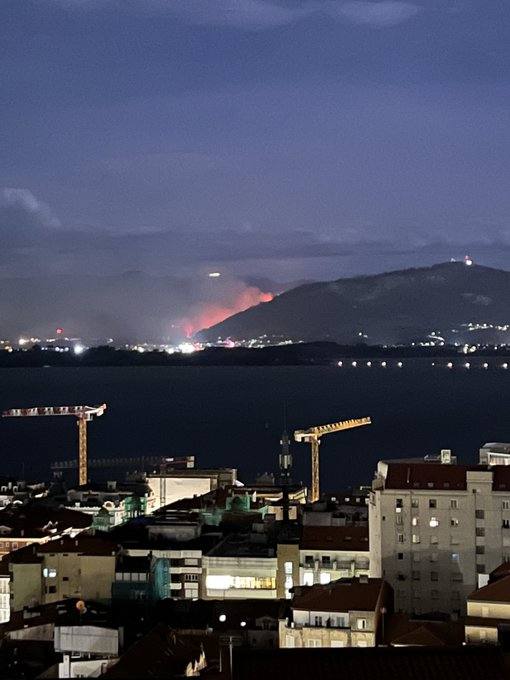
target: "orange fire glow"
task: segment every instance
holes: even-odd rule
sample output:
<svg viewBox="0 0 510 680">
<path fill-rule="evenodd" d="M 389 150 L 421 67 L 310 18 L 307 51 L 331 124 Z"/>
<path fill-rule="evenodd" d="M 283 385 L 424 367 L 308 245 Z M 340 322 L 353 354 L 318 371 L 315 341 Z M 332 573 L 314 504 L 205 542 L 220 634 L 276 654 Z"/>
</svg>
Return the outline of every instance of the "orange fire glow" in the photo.
<svg viewBox="0 0 510 680">
<path fill-rule="evenodd" d="M 248 287 L 238 294 L 232 302 L 227 305 L 205 304 L 194 316 L 186 318 L 182 322 L 182 326 L 188 338 L 192 337 L 197 331 L 210 327 L 222 321 L 236 313 L 244 311 L 249 308 L 260 303 L 270 302 L 274 297 L 273 293 L 261 291 L 258 287 Z"/>
</svg>

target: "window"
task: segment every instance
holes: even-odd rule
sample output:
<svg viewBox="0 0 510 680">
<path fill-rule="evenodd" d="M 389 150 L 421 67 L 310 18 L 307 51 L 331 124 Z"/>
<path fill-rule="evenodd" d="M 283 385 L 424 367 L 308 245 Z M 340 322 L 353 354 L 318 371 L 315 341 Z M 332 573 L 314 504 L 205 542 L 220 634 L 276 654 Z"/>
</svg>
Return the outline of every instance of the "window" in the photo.
<svg viewBox="0 0 510 680">
<path fill-rule="evenodd" d="M 295 646 L 295 641 L 294 636 L 290 635 L 286 635 L 285 640 L 285 647 L 290 648 L 294 648 Z"/>
<path fill-rule="evenodd" d="M 502 522 L 502 527 L 503 529 L 510 528 L 510 520 L 508 519 L 503 519 Z"/>
<path fill-rule="evenodd" d="M 475 551 L 477 555 L 481 555 L 485 554 L 485 546 L 481 545 L 477 545 L 476 547 L 475 545 Z"/>
<path fill-rule="evenodd" d="M 435 599 L 439 598 L 439 594 L 440 595 L 438 590 L 430 590 L 431 598 Z"/>
<path fill-rule="evenodd" d="M 459 545 L 460 541 L 458 537 L 459 536 L 451 536 L 451 545 Z"/>
<path fill-rule="evenodd" d="M 420 539 L 419 535 L 415 534 L 413 534 L 412 537 L 412 542 L 413 544 L 417 544 L 420 543 Z"/>
<path fill-rule="evenodd" d="M 450 523 L 451 526 L 454 527 L 458 527 L 459 525 L 459 519 L 455 518 L 451 518 Z"/>
<path fill-rule="evenodd" d="M 454 572 L 451 576 L 451 580 L 454 582 L 461 582 L 463 581 L 463 577 L 462 574 L 458 572 Z"/>
<path fill-rule="evenodd" d="M 435 528 L 439 526 L 439 519 L 436 517 L 431 517 L 429 521 L 429 525 L 431 528 Z"/>
<path fill-rule="evenodd" d="M 196 558 L 185 558 L 184 561 L 184 565 L 189 566 L 198 566 L 199 562 L 200 561 Z"/>
<path fill-rule="evenodd" d="M 314 562 L 314 560 L 313 555 L 306 555 L 305 558 L 305 564 L 308 566 L 313 566 Z"/>
<path fill-rule="evenodd" d="M 288 561 L 284 563 L 284 573 L 287 575 L 292 575 L 293 573 L 293 563 Z"/>
<path fill-rule="evenodd" d="M 314 617 L 314 625 L 317 627 L 322 627 L 322 616 L 321 616 L 318 615 Z"/>
<path fill-rule="evenodd" d="M 62 580 L 65 581 L 69 581 L 69 577 L 68 576 L 64 576 Z"/>
<path fill-rule="evenodd" d="M 50 594 L 54 594 L 57 592 L 57 588 L 55 585 L 52 585 L 48 586 L 47 592 Z"/>
<path fill-rule="evenodd" d="M 403 507 L 403 499 L 399 498 L 398 497 L 395 501 L 395 507 L 397 511 L 401 510 Z"/>
<path fill-rule="evenodd" d="M 396 516 L 396 520 L 395 520 L 397 525 L 403 525 L 403 516 L 400 514 Z"/>
<path fill-rule="evenodd" d="M 505 510 L 510 510 L 510 500 L 503 500 L 502 503 L 502 509 Z"/>
<path fill-rule="evenodd" d="M 45 568 L 47 567 L 43 568 L 43 576 L 46 578 L 55 578 L 57 575 L 57 570 L 54 568 Z"/>
<path fill-rule="evenodd" d="M 485 517 L 484 510 L 482 509 L 478 509 L 476 510 L 475 511 L 475 518 L 483 520 Z"/>
<path fill-rule="evenodd" d="M 307 647 L 314 648 L 322 647 L 321 646 L 321 640 L 319 639 L 309 639 L 307 642 Z"/>
<path fill-rule="evenodd" d="M 439 581 L 439 572 L 435 571 L 431 571 L 430 574 L 430 580 L 436 582 L 434 581 Z"/>
<path fill-rule="evenodd" d="M 456 499 L 451 499 L 450 502 L 450 508 L 453 509 L 458 509 L 458 500 Z"/>
<path fill-rule="evenodd" d="M 314 581 L 314 577 L 313 572 L 307 571 L 305 571 L 303 575 L 303 584 L 309 586 L 313 585 Z"/>
<path fill-rule="evenodd" d="M 411 507 L 413 508 L 417 508 L 419 507 L 419 503 L 418 499 L 412 499 L 411 502 Z"/>
<path fill-rule="evenodd" d="M 459 562 L 460 557 L 459 553 L 453 553 L 452 552 L 451 557 L 452 562 Z"/>
<path fill-rule="evenodd" d="M 358 618 L 357 621 L 356 626 L 358 630 L 365 630 L 367 627 L 367 619 L 363 618 Z"/>
<path fill-rule="evenodd" d="M 404 534 L 399 533 L 398 535 L 397 533 L 397 539 L 399 543 L 404 543 Z"/>
<path fill-rule="evenodd" d="M 404 554 L 400 552 L 398 553 L 397 554 L 397 559 L 399 560 L 403 560 L 404 558 Z"/>
<path fill-rule="evenodd" d="M 419 581 L 421 577 L 421 575 L 419 571 L 412 571 L 412 580 L 417 581 Z"/>
<path fill-rule="evenodd" d="M 330 566 L 331 562 L 331 558 L 328 554 L 328 556 L 324 555 L 326 556 L 322 556 L 322 562 L 323 566 L 328 567 Z"/>
<path fill-rule="evenodd" d="M 480 574 L 484 574 L 485 572 L 485 564 L 477 564 L 476 567 L 476 573 Z"/>
<path fill-rule="evenodd" d="M 485 535 L 485 528 L 481 527 L 476 527 L 475 532 L 477 537 L 484 537 Z"/>
<path fill-rule="evenodd" d="M 184 580 L 189 582 L 198 581 L 198 574 L 185 574 L 184 576 Z"/>
<path fill-rule="evenodd" d="M 420 562 L 420 554 L 418 553 L 413 553 L 412 556 L 412 561 L 415 562 Z"/>
<path fill-rule="evenodd" d="M 412 526 L 418 526 L 419 522 L 419 518 L 417 517 L 413 517 L 412 520 Z"/>
<path fill-rule="evenodd" d="M 429 499 L 429 508 L 437 508 L 437 499 Z"/>
<path fill-rule="evenodd" d="M 324 584 L 323 585 L 330 583 L 331 579 L 331 574 L 328 572 L 321 572 L 320 575 L 320 584 Z"/>
<path fill-rule="evenodd" d="M 432 562 L 437 562 L 438 560 L 438 553 L 436 552 L 432 552 L 431 554 L 430 552 L 429 561 Z"/>
<path fill-rule="evenodd" d="M 430 539 L 430 544 L 438 544 L 438 537 L 436 536 L 431 536 Z"/>
</svg>

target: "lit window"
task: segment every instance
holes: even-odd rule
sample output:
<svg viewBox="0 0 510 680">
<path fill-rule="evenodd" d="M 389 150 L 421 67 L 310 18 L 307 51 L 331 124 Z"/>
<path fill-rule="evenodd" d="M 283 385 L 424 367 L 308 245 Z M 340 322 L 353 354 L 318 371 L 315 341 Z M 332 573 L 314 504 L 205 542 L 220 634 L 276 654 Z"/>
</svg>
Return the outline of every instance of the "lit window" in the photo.
<svg viewBox="0 0 510 680">
<path fill-rule="evenodd" d="M 418 526 L 419 522 L 419 518 L 417 517 L 413 517 L 412 520 L 412 525 L 414 526 Z"/>
<path fill-rule="evenodd" d="M 419 535 L 415 534 L 413 534 L 412 537 L 412 543 L 416 544 L 420 543 L 420 539 Z"/>
<path fill-rule="evenodd" d="M 358 618 L 357 621 L 357 629 L 360 630 L 365 630 L 367 627 L 367 619 L 363 618 Z"/>
<path fill-rule="evenodd" d="M 459 525 L 459 519 L 455 518 L 451 518 L 450 523 L 451 526 L 454 527 L 458 527 Z"/>
<path fill-rule="evenodd" d="M 414 508 L 418 508 L 419 506 L 419 504 L 418 499 L 412 499 L 411 502 L 411 507 Z"/>
<path fill-rule="evenodd" d="M 314 577 L 313 572 L 309 571 L 305 571 L 303 575 L 303 584 L 308 586 L 312 586 L 314 582 Z"/>
<path fill-rule="evenodd" d="M 320 575 L 320 583 L 322 584 L 326 584 L 330 583 L 331 579 L 331 574 L 328 572 L 321 572 Z"/>
<path fill-rule="evenodd" d="M 404 543 L 404 534 L 399 533 L 398 535 L 397 533 L 397 539 L 399 543 Z"/>
<path fill-rule="evenodd" d="M 451 560 L 454 562 L 458 562 L 460 558 L 460 557 L 459 553 L 452 553 L 451 556 Z"/>
<path fill-rule="evenodd" d="M 456 499 L 451 499 L 450 502 L 450 508 L 453 509 L 458 509 L 458 500 Z"/>
<path fill-rule="evenodd" d="M 284 573 L 287 575 L 292 575 L 293 573 L 293 563 L 288 561 L 284 563 Z"/>
<path fill-rule="evenodd" d="M 502 503 L 502 509 L 505 510 L 509 510 L 510 508 L 510 500 L 503 500 Z"/>
<path fill-rule="evenodd" d="M 433 528 L 435 528 L 439 526 L 439 519 L 436 517 L 431 517 L 429 521 L 429 526 Z"/>
</svg>

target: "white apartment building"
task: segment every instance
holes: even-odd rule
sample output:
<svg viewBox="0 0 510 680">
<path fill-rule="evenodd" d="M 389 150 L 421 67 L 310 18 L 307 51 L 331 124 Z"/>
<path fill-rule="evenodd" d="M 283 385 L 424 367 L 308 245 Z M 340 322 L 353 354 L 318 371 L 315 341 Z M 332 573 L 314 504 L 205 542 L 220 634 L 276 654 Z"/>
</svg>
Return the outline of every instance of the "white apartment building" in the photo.
<svg viewBox="0 0 510 680">
<path fill-rule="evenodd" d="M 349 526 L 304 526 L 299 546 L 299 585 L 326 584 L 337 579 L 355 577 L 369 574 L 369 539 L 367 527 Z"/>
<path fill-rule="evenodd" d="M 491 571 L 510 558 L 510 466 L 457 465 L 448 451 L 443 451 L 440 460 L 409 459 L 379 462 L 369 502 L 370 576 L 384 578 L 395 590 L 395 610 L 416 614 L 437 611 L 464 614 L 467 595 L 480 585 L 485 584 Z"/>
<path fill-rule="evenodd" d="M 290 616 L 279 622 L 279 646 L 288 648 L 311 647 L 374 647 L 377 643 L 384 615 L 392 610 L 393 598 L 392 590 L 383 580 L 361 577 L 357 579 L 342 579 L 326 585 L 316 585 L 309 587 L 297 587 L 293 599 L 290 604 Z"/>
</svg>

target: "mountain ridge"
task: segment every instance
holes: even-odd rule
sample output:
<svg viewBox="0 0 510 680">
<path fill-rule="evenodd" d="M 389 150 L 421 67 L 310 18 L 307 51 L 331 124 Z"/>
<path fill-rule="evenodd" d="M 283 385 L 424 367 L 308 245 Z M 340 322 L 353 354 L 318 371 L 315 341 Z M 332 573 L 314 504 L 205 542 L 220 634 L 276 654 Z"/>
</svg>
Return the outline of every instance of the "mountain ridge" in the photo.
<svg viewBox="0 0 510 680">
<path fill-rule="evenodd" d="M 220 339 L 246 340 L 267 336 L 298 341 L 330 340 L 347 343 L 363 341 L 371 343 L 407 343 L 425 338 L 433 332 L 448 335 L 447 341 L 466 340 L 473 335 L 466 324 L 489 324 L 504 325 L 510 321 L 510 272 L 477 264 L 468 265 L 464 262 L 443 262 L 427 267 L 417 267 L 371 275 L 364 275 L 302 285 L 276 296 L 273 301 L 255 306 L 199 333 L 199 339 L 214 342 Z"/>
</svg>

